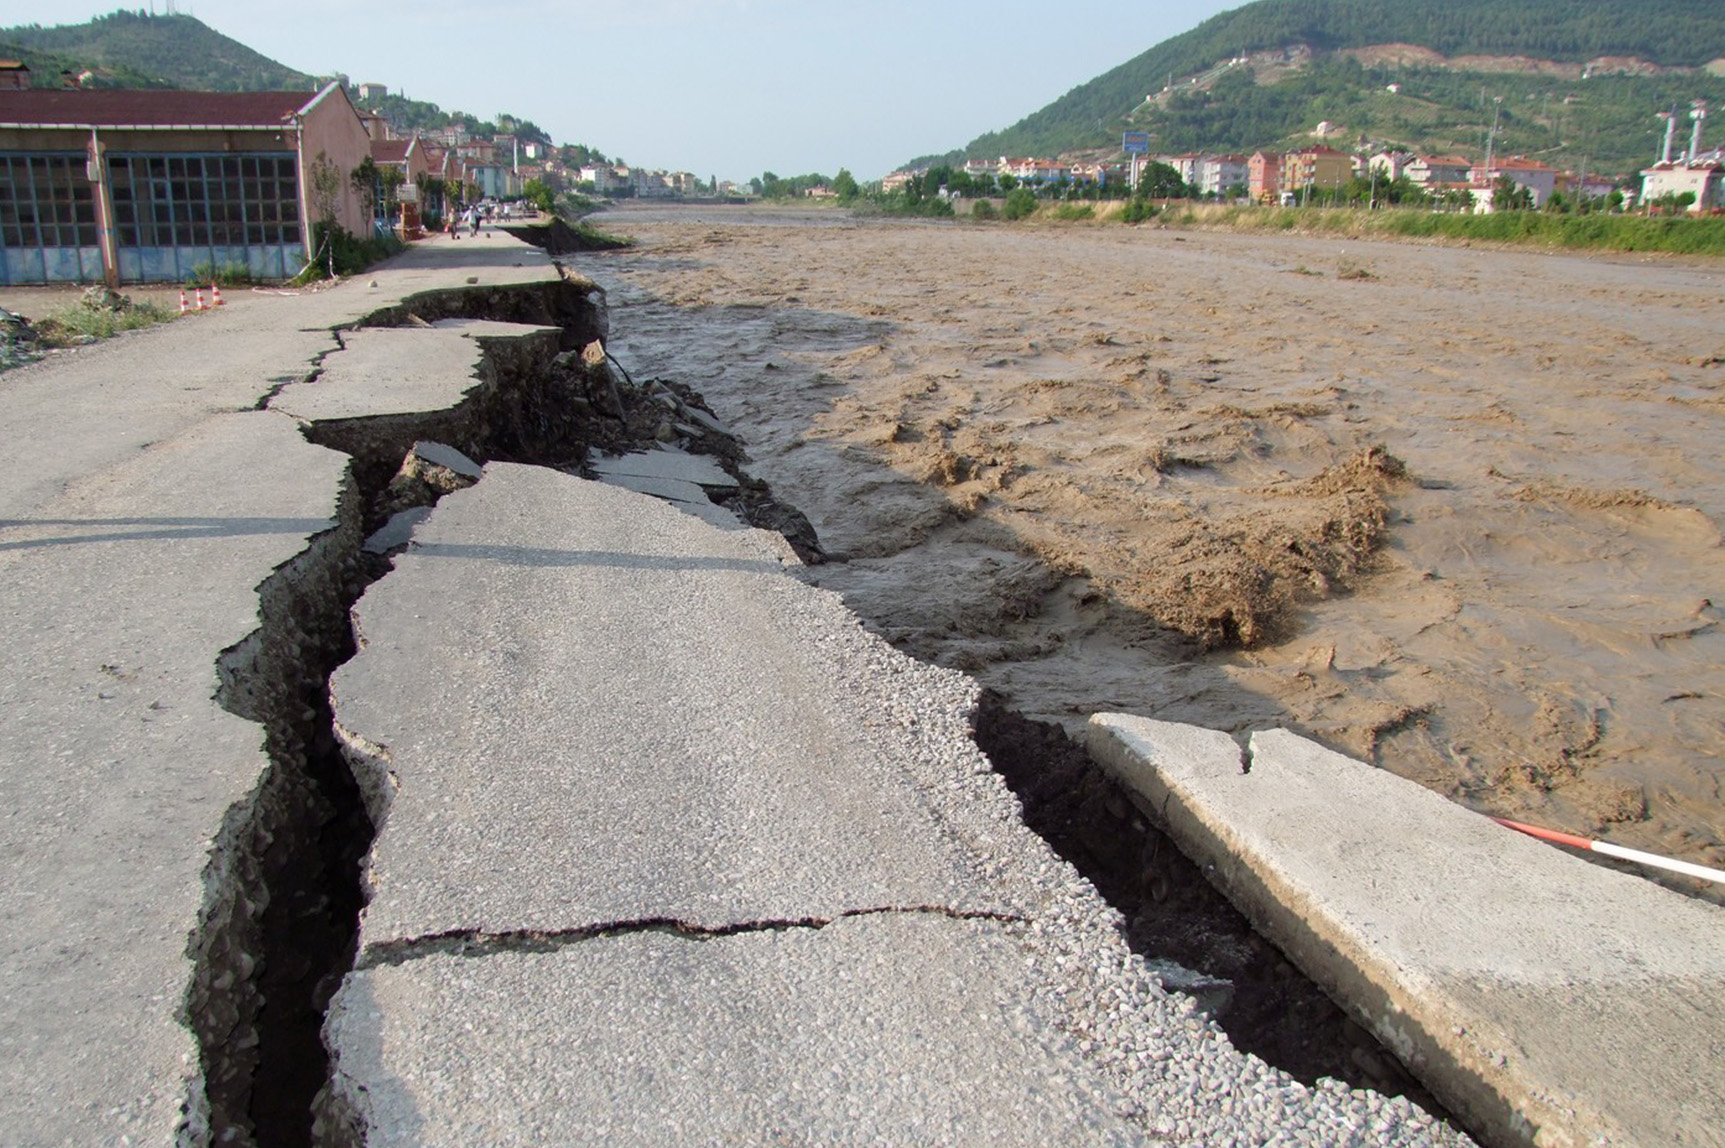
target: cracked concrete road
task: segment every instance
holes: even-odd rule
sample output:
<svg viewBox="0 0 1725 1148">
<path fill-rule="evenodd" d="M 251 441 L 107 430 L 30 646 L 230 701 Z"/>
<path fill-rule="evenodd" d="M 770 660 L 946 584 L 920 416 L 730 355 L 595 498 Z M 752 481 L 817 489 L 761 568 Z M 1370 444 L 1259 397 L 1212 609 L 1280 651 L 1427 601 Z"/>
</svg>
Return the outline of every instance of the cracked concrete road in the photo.
<svg viewBox="0 0 1725 1148">
<path fill-rule="evenodd" d="M 1022 822 L 1014 799 L 968 735 L 977 688 L 965 675 L 915 662 L 864 631 L 837 596 L 810 586 L 777 536 L 716 528 L 646 496 L 539 468 L 491 463 L 478 485 L 446 497 L 415 531 L 415 541 L 353 609 L 361 652 L 331 679 L 336 721 L 377 823 L 357 965 L 332 1005 L 325 1035 L 336 1054 L 321 1134 L 342 1145 L 840 1143 L 845 1144 L 1268 1143 L 1287 1128 L 1321 1130 L 1325 1143 L 1421 1144 L 1466 1142 L 1410 1107 L 1300 1084 L 1233 1049 L 1187 998 L 1166 995 L 1121 939 L 1113 911 Z"/>
<path fill-rule="evenodd" d="M 261 727 L 222 708 L 218 661 L 260 627 L 259 587 L 334 524 L 347 466 L 346 457 L 306 442 L 292 418 L 256 409 L 279 386 L 310 376 L 337 343 L 333 330 L 416 292 L 462 286 L 471 274 L 485 283 L 557 281 L 548 259 L 512 241 L 499 239 L 445 254 L 428 247 L 337 289 L 247 300 L 249 305 L 185 318 L 1 374 L 0 571 L 5 587 L 1 636 L 10 670 L 0 681 L 0 852 L 7 874 L 0 886 L 0 1143 L 25 1146 L 199 1143 L 202 1052 L 186 1020 L 201 932 L 211 915 L 232 907 L 232 836 L 269 768 Z"/>
</svg>

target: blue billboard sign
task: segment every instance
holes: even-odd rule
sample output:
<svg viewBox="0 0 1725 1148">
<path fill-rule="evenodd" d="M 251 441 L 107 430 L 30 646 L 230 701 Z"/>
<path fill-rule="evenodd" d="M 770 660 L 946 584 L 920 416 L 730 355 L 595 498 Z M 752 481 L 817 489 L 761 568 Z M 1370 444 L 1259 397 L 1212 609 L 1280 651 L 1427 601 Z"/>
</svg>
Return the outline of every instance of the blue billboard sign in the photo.
<svg viewBox="0 0 1725 1148">
<path fill-rule="evenodd" d="M 1124 132 L 1123 137 L 1123 149 L 1126 155 L 1148 155 L 1150 138 L 1148 132 Z"/>
</svg>

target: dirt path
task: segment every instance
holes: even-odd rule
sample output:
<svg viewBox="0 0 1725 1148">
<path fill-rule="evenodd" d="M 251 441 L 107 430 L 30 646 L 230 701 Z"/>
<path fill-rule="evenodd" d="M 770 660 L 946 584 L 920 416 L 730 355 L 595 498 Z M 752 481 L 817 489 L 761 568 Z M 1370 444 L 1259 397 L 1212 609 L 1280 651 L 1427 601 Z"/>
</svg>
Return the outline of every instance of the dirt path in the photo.
<svg viewBox="0 0 1725 1148">
<path fill-rule="evenodd" d="M 1077 728 L 1089 712 L 1118 709 L 1238 731 L 1280 722 L 1488 812 L 1515 815 L 1714 865 L 1725 865 L 1725 649 L 1720 524 L 1725 511 L 1725 266 L 1141 229 L 858 222 L 836 212 L 634 208 L 602 221 L 643 241 L 638 250 L 576 261 L 610 289 L 616 354 L 637 378 L 659 376 L 695 386 L 749 444 L 754 470 L 809 516 L 833 559 L 815 574 L 901 647 L 970 672 L 1025 714 Z"/>
</svg>

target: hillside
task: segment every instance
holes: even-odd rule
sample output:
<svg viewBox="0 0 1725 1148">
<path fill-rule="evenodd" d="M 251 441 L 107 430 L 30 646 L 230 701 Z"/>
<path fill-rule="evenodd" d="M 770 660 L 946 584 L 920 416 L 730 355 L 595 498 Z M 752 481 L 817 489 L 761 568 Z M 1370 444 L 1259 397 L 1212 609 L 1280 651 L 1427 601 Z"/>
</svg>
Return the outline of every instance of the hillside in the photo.
<svg viewBox="0 0 1725 1148">
<path fill-rule="evenodd" d="M 214 30 L 189 15 L 146 15 L 133 11 L 117 11 L 82 24 L 47 27 L 28 25 L 0 29 L 0 45 L 9 45 L 43 84 L 53 83 L 64 68 L 96 71 L 99 85 L 112 87 L 151 86 L 216 91 L 311 89 L 315 78 L 284 66 Z"/>
<path fill-rule="evenodd" d="M 1117 147 L 1119 130 L 1139 127 L 1156 133 L 1158 151 L 1271 147 L 1328 119 L 1345 129 L 1344 143 L 1399 143 L 1422 150 L 1480 149 L 1501 96 L 1500 147 L 1624 172 L 1655 157 L 1656 110 L 1696 99 L 1725 100 L 1725 79 L 1696 70 L 1725 56 L 1725 6 L 1710 0 L 1454 0 L 1434 7 L 1421 0 L 1261 0 L 1225 13 L 1146 51 L 1007 128 L 975 139 L 955 155 L 1047 154 Z M 1400 97 L 1384 91 L 1391 82 L 1404 86 Z"/>
<path fill-rule="evenodd" d="M 56 85 L 63 71 L 95 73 L 90 86 L 114 88 L 173 88 L 215 91 L 311 90 L 321 79 L 288 68 L 186 15 L 150 15 L 118 10 L 83 24 L 45 27 L 36 24 L 0 29 L 0 57 L 20 59 L 29 66 L 39 86 Z M 400 131 L 434 131 L 456 121 L 474 135 L 489 136 L 501 130 L 514 132 L 522 140 L 550 144 L 550 137 L 533 122 L 502 115 L 498 124 L 461 112 L 446 112 L 436 104 L 386 93 L 362 102 L 350 86 L 355 105 L 381 114 Z"/>
</svg>

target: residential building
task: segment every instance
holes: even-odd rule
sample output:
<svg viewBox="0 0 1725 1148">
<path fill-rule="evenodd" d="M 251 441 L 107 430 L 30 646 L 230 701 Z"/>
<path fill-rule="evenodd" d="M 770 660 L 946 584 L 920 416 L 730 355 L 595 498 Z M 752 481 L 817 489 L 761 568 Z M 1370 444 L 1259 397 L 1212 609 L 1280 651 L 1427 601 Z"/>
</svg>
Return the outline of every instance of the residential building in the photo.
<svg viewBox="0 0 1725 1148">
<path fill-rule="evenodd" d="M 998 166 L 999 173 L 1012 176 L 1023 183 L 1041 185 L 1071 178 L 1071 167 L 1056 161 L 1044 160 L 1031 157 L 1013 158 L 1002 157 Z"/>
<path fill-rule="evenodd" d="M 238 266 L 261 278 L 285 278 L 298 272 L 313 255 L 311 223 L 326 212 L 341 226 L 362 235 L 371 227 L 348 175 L 369 155 L 371 139 L 342 86 L 332 82 L 318 92 L 192 92 L 145 90 L 0 90 L 0 283 L 184 281 L 196 268 Z M 315 173 L 332 170 L 336 175 L 320 193 Z"/>
<path fill-rule="evenodd" d="M 619 178 L 609 165 L 601 164 L 591 164 L 581 167 L 577 173 L 577 180 L 581 183 L 591 183 L 597 194 L 606 195 L 625 186 L 626 181 Z"/>
<path fill-rule="evenodd" d="M 1515 186 L 1531 193 L 1534 208 L 1542 207 L 1550 198 L 1555 189 L 1558 172 L 1549 166 L 1520 157 L 1496 160 L 1488 169 L 1484 164 L 1477 165 L 1469 172 L 1472 183 L 1494 186 L 1499 178 L 1508 178 Z"/>
<path fill-rule="evenodd" d="M 1205 156 L 1199 169 L 1196 186 L 1200 194 L 1224 197 L 1231 188 L 1248 186 L 1250 175 L 1250 157 L 1239 154 Z"/>
<path fill-rule="evenodd" d="M 1280 174 L 1281 168 L 1281 155 L 1260 150 L 1249 157 L 1247 186 L 1249 196 L 1254 200 L 1261 203 L 1273 202 L 1279 197 L 1281 190 Z"/>
<path fill-rule="evenodd" d="M 1393 181 L 1406 173 L 1408 165 L 1416 158 L 1410 153 L 1399 151 L 1384 151 L 1373 155 L 1366 161 L 1366 171 L 1368 175 L 1374 170 L 1379 171 L 1382 178 Z"/>
<path fill-rule="evenodd" d="M 1162 157 L 1161 161 L 1172 167 L 1179 175 L 1181 181 L 1189 186 L 1195 186 L 1199 183 L 1200 169 L 1205 157 L 1202 153 L 1189 152 Z"/>
<path fill-rule="evenodd" d="M 1431 191 L 1436 185 L 1450 185 L 1470 182 L 1473 162 L 1463 157 L 1451 156 L 1417 156 L 1407 162 L 1403 171 L 1412 182 Z"/>
<path fill-rule="evenodd" d="M 392 168 L 402 173 L 398 197 L 403 207 L 400 219 L 404 232 L 411 232 L 421 219 L 441 217 L 445 209 L 441 186 L 444 176 L 447 153 L 415 135 L 404 139 L 372 140 L 371 157 L 379 169 Z M 383 195 L 374 197 L 375 215 L 379 225 L 393 228 L 398 221 L 390 217 Z"/>
<path fill-rule="evenodd" d="M 1308 188 L 1323 189 L 1338 189 L 1346 186 L 1353 177 L 1354 170 L 1352 157 L 1327 146 L 1319 145 L 1284 154 L 1282 158 L 1280 182 L 1282 192 L 1300 192 Z"/>
<path fill-rule="evenodd" d="M 362 101 L 368 101 L 374 99 L 380 99 L 387 95 L 388 90 L 386 85 L 375 83 L 360 83 L 357 87 L 358 98 Z"/>
<path fill-rule="evenodd" d="M 1701 154 L 1694 161 L 1659 163 L 1642 172 L 1641 202 L 1645 204 L 1669 195 L 1694 194 L 1694 200 L 1686 210 L 1698 214 L 1725 207 L 1725 151 Z"/>
</svg>

